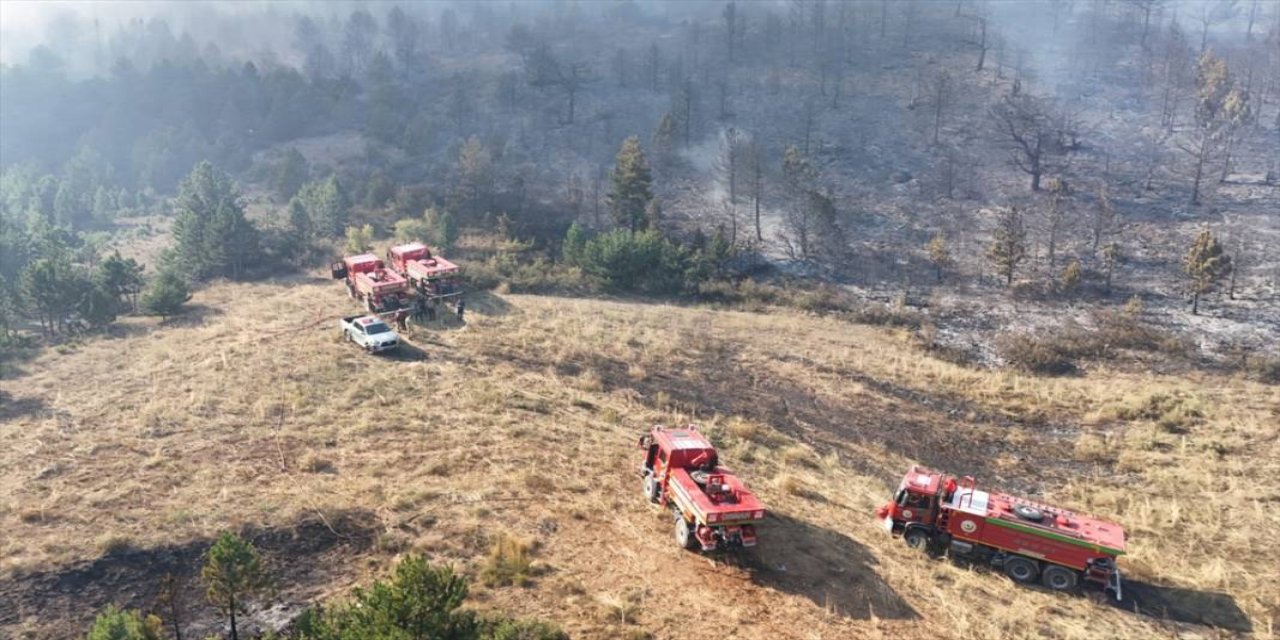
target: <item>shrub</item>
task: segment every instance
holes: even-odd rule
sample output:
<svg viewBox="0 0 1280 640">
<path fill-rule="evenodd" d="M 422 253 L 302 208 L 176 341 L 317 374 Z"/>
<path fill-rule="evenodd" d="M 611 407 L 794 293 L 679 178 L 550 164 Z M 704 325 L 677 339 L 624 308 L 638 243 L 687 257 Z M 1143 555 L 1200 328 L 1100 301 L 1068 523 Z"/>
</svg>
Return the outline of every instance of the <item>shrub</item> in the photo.
<svg viewBox="0 0 1280 640">
<path fill-rule="evenodd" d="M 441 638 L 474 637 L 478 624 L 473 613 L 458 610 L 466 598 L 468 590 L 466 579 L 456 575 L 448 567 L 432 568 L 421 555 L 409 555 L 397 565 L 390 581 L 377 581 L 367 589 L 355 588 L 352 603 L 329 608 L 322 612 L 312 609 L 299 616 L 296 626 L 299 640 L 338 640 L 348 638 Z"/>
<path fill-rule="evenodd" d="M 1052 344 L 1027 334 L 1015 334 L 1002 338 L 997 345 L 998 353 L 1009 365 L 1032 373 L 1047 375 L 1066 375 L 1076 372 L 1076 366 L 1069 356 Z"/>
<path fill-rule="evenodd" d="M 514 619 L 510 620 L 485 621 L 482 625 L 481 637 L 487 640 L 568 640 L 570 636 L 554 625 L 543 621 L 535 620 Z"/>
<path fill-rule="evenodd" d="M 145 312 L 154 315 L 158 315 L 165 319 L 178 313 L 184 303 L 188 301 L 191 297 L 186 281 L 172 269 L 164 269 L 142 294 L 141 305 Z"/>
<path fill-rule="evenodd" d="M 1252 360 L 1249 366 L 1250 371 L 1261 381 L 1274 384 L 1280 382 L 1280 358 L 1267 358 L 1256 358 Z"/>
<path fill-rule="evenodd" d="M 528 584 L 532 573 L 531 549 L 529 544 L 501 533 L 493 542 L 481 572 L 481 581 L 488 586 L 503 586 L 507 585 L 524 586 Z"/>
<path fill-rule="evenodd" d="M 85 640 L 160 640 L 164 637 L 161 620 L 153 614 L 143 618 L 139 612 L 134 610 L 121 610 L 109 605 L 103 612 L 98 615 L 92 627 L 87 635 Z"/>
<path fill-rule="evenodd" d="M 686 272 L 690 264 L 686 253 L 654 231 L 635 232 L 620 230 L 598 236 L 587 241 L 582 252 L 581 265 L 584 272 L 599 282 L 604 289 L 612 291 L 643 292 L 657 294 L 675 294 L 684 291 Z"/>
</svg>

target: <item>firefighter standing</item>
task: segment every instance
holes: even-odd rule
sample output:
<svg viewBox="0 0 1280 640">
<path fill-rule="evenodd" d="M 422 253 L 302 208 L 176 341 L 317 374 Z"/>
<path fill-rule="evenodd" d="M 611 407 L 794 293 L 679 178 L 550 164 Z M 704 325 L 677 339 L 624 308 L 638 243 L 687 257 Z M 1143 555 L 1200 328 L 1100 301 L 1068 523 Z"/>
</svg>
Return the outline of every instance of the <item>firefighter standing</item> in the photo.
<svg viewBox="0 0 1280 640">
<path fill-rule="evenodd" d="M 395 313 L 394 321 L 397 327 L 400 331 L 407 331 L 407 320 L 410 312 L 406 309 L 401 309 Z"/>
<path fill-rule="evenodd" d="M 464 319 L 465 303 L 463 299 L 459 298 L 456 304 L 456 312 L 457 316 L 460 321 Z"/>
</svg>

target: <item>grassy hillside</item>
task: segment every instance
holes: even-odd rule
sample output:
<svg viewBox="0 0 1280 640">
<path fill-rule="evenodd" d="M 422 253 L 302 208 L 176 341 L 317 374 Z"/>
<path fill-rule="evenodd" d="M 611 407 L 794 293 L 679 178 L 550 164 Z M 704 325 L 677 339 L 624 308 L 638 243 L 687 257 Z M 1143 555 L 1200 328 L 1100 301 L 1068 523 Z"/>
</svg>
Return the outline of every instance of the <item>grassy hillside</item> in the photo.
<svg viewBox="0 0 1280 640">
<path fill-rule="evenodd" d="M 369 357 L 338 340 L 335 314 L 351 305 L 332 282 L 305 278 L 270 283 L 215 285 L 196 294 L 193 312 L 159 329 L 151 319 L 130 319 L 105 337 L 43 354 L 0 380 L 0 497 L 0 636 L 69 637 L 106 602 L 148 608 L 161 567 L 189 565 L 201 542 L 224 527 L 257 530 L 282 583 L 278 606 L 263 619 L 384 573 L 397 553 L 413 549 L 479 576 L 494 539 L 506 535 L 528 543 L 533 559 L 528 586 L 476 587 L 478 606 L 555 619 L 577 638 L 620 637 L 887 638 L 928 633 L 950 638 L 1152 638 L 1243 632 L 1273 638 L 1280 613 L 1280 571 L 1271 550 L 1280 547 L 1280 390 L 1233 378 L 1091 371 L 1084 377 L 1048 380 L 966 368 L 933 359 L 897 333 L 786 311 L 757 314 L 641 303 L 520 296 L 477 296 L 464 326 L 451 323 L 411 334 L 412 346 L 393 357 Z M 926 559 L 886 536 L 871 516 L 912 461 L 929 464 L 1121 521 L 1129 528 L 1131 554 L 1123 561 L 1137 605 L 1185 622 L 1161 620 L 1109 605 L 1096 593 L 1070 597 L 1015 586 L 997 572 Z M 757 550 L 741 559 L 710 559 L 676 549 L 667 515 L 642 500 L 633 441 L 649 424 L 698 421 L 723 448 L 723 454 L 774 511 Z M 214 617 L 191 584 L 189 625 L 208 630 Z"/>
</svg>

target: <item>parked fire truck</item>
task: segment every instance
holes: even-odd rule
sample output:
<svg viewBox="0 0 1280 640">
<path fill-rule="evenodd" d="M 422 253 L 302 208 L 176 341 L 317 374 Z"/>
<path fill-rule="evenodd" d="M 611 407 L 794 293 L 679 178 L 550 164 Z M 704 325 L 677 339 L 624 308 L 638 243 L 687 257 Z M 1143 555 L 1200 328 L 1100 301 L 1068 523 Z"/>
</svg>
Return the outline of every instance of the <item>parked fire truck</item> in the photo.
<svg viewBox="0 0 1280 640">
<path fill-rule="evenodd" d="M 439 256 L 434 256 L 428 247 L 422 243 L 414 242 L 393 247 L 387 251 L 386 259 L 391 268 L 409 281 L 412 286 L 422 295 L 432 298 L 446 298 L 460 296 L 462 292 L 459 266 Z"/>
<path fill-rule="evenodd" d="M 693 425 L 670 429 L 659 426 L 640 438 L 638 445 L 645 452 L 640 471 L 643 478 L 643 491 L 648 500 L 668 508 L 674 513 L 676 543 L 685 549 L 707 551 L 732 549 L 755 546 L 757 539 L 756 527 L 764 519 L 766 512 L 763 505 L 729 469 L 719 464 L 717 453 L 712 445 Z"/>
<path fill-rule="evenodd" d="M 967 556 L 1000 567 L 1016 582 L 1029 583 L 1037 580 L 1054 591 L 1074 589 L 1080 581 L 1098 584 L 1121 600 L 1121 573 L 1116 563 L 1117 557 L 1125 553 L 1126 535 L 1120 525 L 1010 495 L 979 490 L 973 477 L 956 478 L 920 467 L 911 467 L 891 501 L 876 511 L 890 535 L 902 537 L 907 545 L 939 554 L 944 551 L 955 556 Z"/>
<path fill-rule="evenodd" d="M 371 254 L 362 254 L 348 257 L 331 265 L 331 274 L 334 279 L 343 279 L 350 296 L 363 302 L 368 310 L 373 313 L 380 313 L 408 307 L 412 297 L 407 281 L 395 271 L 386 268 L 382 260 Z"/>
</svg>

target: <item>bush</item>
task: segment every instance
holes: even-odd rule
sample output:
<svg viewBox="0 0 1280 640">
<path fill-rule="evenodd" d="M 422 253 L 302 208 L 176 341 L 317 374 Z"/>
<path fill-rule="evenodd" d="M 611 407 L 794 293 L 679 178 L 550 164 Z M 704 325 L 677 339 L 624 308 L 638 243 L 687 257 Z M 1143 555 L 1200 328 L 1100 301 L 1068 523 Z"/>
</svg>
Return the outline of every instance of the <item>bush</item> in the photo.
<svg viewBox="0 0 1280 640">
<path fill-rule="evenodd" d="M 1280 383 L 1280 358 L 1256 358 L 1251 361 L 1249 367 L 1250 371 L 1260 380 L 1264 382 L 1273 384 Z"/>
<path fill-rule="evenodd" d="M 487 640 L 568 640 L 570 636 L 556 626 L 546 622 L 535 620 L 514 619 L 514 620 L 485 621 L 482 625 L 481 637 Z"/>
<path fill-rule="evenodd" d="M 494 541 L 481 572 L 481 579 L 487 586 L 503 586 L 507 585 L 524 586 L 528 584 L 532 573 L 531 549 L 529 544 L 502 533 Z"/>
<path fill-rule="evenodd" d="M 1078 369 L 1070 356 L 1052 344 L 1027 334 L 1016 334 L 1005 337 L 998 342 L 997 349 L 1001 357 L 1011 366 L 1033 373 L 1045 375 L 1065 375 L 1073 373 Z"/>
<path fill-rule="evenodd" d="M 581 265 L 584 272 L 599 282 L 604 289 L 611 291 L 642 292 L 656 294 L 679 294 L 685 289 L 686 270 L 691 266 L 686 252 L 653 231 L 635 232 L 620 230 L 598 236 L 587 241 L 582 250 Z"/>
<path fill-rule="evenodd" d="M 144 312 L 154 315 L 158 315 L 165 319 L 178 313 L 184 303 L 188 301 L 191 297 L 186 281 L 172 269 L 163 270 L 159 275 L 143 293 L 141 301 L 141 306 Z"/>
<path fill-rule="evenodd" d="M 85 640 L 160 640 L 164 637 L 161 620 L 157 617 L 152 615 L 143 618 L 140 613 L 134 610 L 123 611 L 109 605 L 96 619 Z"/>
</svg>

